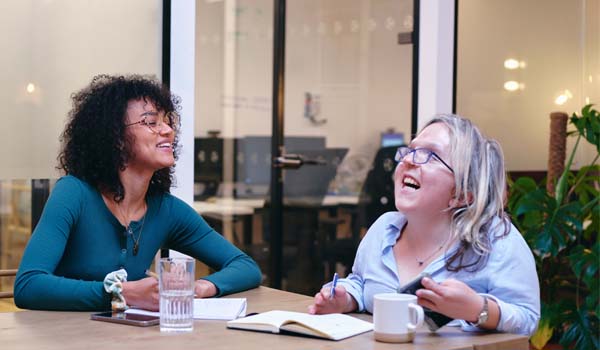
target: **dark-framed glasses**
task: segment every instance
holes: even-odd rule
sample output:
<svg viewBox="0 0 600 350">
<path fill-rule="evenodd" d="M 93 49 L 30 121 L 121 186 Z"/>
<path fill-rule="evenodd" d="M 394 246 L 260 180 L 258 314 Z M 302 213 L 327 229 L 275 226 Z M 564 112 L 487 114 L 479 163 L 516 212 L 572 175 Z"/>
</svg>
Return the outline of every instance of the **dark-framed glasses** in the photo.
<svg viewBox="0 0 600 350">
<path fill-rule="evenodd" d="M 168 125 L 175 132 L 178 125 L 179 119 L 178 113 L 173 112 L 169 112 L 162 114 L 155 112 L 147 112 L 142 115 L 142 119 L 136 122 L 124 125 L 127 127 L 139 124 L 143 125 L 149 128 L 150 131 L 154 133 L 159 133 L 164 129 L 164 125 Z"/>
<path fill-rule="evenodd" d="M 412 153 L 412 162 L 415 164 L 423 164 L 428 163 L 431 159 L 433 157 L 439 161 L 453 173 L 454 171 L 444 160 L 433 151 L 426 148 L 415 148 L 415 149 L 408 147 L 399 147 L 395 155 L 395 161 L 398 162 L 402 161 L 404 158 Z"/>
</svg>

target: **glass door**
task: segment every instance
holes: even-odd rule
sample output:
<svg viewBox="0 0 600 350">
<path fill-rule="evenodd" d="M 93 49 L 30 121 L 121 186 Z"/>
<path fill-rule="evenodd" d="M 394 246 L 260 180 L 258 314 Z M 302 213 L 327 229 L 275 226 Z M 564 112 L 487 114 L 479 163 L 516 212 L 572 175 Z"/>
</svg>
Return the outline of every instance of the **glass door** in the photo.
<svg viewBox="0 0 600 350">
<path fill-rule="evenodd" d="M 194 155 L 194 206 L 207 222 L 234 244 L 249 254 L 259 263 L 264 274 L 263 284 L 270 285 L 268 270 L 270 254 L 268 242 L 268 221 L 262 217 L 268 217 L 269 209 L 265 205 L 269 192 L 271 174 L 273 37 L 273 0 L 234 0 L 212 1 L 205 0 L 196 2 L 196 97 Z"/>
<path fill-rule="evenodd" d="M 336 271 L 343 277 L 350 272 L 358 243 L 372 222 L 385 211 L 395 210 L 391 175 L 395 166 L 393 159 L 396 147 L 409 141 L 411 129 L 413 0 L 344 0 L 314 1 L 287 1 L 285 31 L 284 151 L 292 162 L 283 172 L 282 288 L 312 296 Z M 303 164 L 297 169 L 294 160 Z"/>
<path fill-rule="evenodd" d="M 341 0 L 335 1 L 222 0 L 197 2 L 197 30 L 195 158 L 195 208 L 218 231 L 256 260 L 263 270 L 263 284 L 312 296 L 335 271 L 345 275 L 351 266 L 358 242 L 372 221 L 383 212 L 394 209 L 391 176 L 395 165 L 392 159 L 395 148 L 409 138 L 411 129 L 413 0 Z"/>
</svg>

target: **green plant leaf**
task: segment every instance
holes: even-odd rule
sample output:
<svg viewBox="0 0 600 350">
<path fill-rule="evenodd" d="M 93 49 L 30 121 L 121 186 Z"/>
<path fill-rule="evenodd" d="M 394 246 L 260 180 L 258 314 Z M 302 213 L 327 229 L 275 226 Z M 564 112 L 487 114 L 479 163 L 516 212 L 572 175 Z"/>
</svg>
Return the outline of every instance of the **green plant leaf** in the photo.
<svg viewBox="0 0 600 350">
<path fill-rule="evenodd" d="M 532 336 L 530 340 L 531 345 L 536 349 L 542 349 L 548 342 L 552 336 L 555 328 L 551 326 L 549 318 L 544 318 L 543 313 L 536 331 Z"/>
<path fill-rule="evenodd" d="M 566 330 L 560 340 L 561 345 L 570 349 L 598 349 L 600 346 L 597 335 L 598 320 L 597 316 L 588 314 L 587 312 L 583 312 L 578 310 L 579 311 L 574 312 Z"/>
<path fill-rule="evenodd" d="M 585 138 L 589 143 L 595 146 L 598 153 L 600 153 L 600 115 L 597 110 L 593 109 L 592 104 L 588 104 L 582 108 L 581 116 L 577 116 L 574 112 L 570 119 L 571 123 L 575 126 L 579 134 Z"/>
<path fill-rule="evenodd" d="M 549 335 L 550 328 L 559 338 L 562 345 L 570 349 L 599 349 L 600 315 L 600 192 L 598 185 L 600 177 L 600 165 L 596 164 L 600 157 L 600 114 L 591 104 L 582 108 L 581 115 L 573 114 L 569 122 L 575 130 L 566 133 L 577 138 L 566 163 L 564 171 L 554 185 L 554 195 L 550 196 L 546 190 L 545 179 L 537 183 L 532 178 L 520 178 L 511 182 L 507 210 L 512 215 L 513 221 L 533 251 L 540 284 L 542 311 L 542 320 L 538 331 L 532 340 L 532 344 L 541 345 Z M 597 153 L 589 165 L 583 166 L 577 171 L 571 170 L 579 144 L 583 140 L 595 146 Z"/>
</svg>

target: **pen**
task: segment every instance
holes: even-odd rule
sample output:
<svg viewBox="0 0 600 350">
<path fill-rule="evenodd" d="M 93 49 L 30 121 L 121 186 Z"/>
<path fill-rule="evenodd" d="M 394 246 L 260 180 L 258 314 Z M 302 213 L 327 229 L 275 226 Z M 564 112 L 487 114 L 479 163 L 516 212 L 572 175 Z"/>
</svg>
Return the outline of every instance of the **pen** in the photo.
<svg viewBox="0 0 600 350">
<path fill-rule="evenodd" d="M 155 277 L 153 278 L 159 279 L 158 273 L 157 275 L 155 272 L 148 270 L 145 271 L 146 276 L 151 277 Z"/>
<path fill-rule="evenodd" d="M 335 295 L 335 288 L 337 284 L 338 278 L 338 274 L 336 273 L 338 272 L 334 273 L 332 285 L 331 287 L 329 299 L 332 299 Z"/>
</svg>

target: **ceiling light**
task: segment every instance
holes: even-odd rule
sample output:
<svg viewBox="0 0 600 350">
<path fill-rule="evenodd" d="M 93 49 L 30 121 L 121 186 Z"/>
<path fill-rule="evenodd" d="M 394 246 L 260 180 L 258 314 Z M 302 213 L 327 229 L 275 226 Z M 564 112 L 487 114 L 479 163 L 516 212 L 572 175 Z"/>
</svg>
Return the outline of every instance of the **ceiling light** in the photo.
<svg viewBox="0 0 600 350">
<path fill-rule="evenodd" d="M 504 83 L 504 89 L 512 92 L 517 90 L 520 88 L 522 88 L 522 84 L 520 84 L 516 81 L 508 81 Z"/>
<path fill-rule="evenodd" d="M 518 60 L 511 58 L 510 58 L 504 61 L 504 67 L 507 69 L 511 70 L 519 68 L 520 65 Z"/>
<path fill-rule="evenodd" d="M 567 89 L 566 89 L 561 92 L 558 95 L 555 99 L 554 102 L 556 105 L 564 105 L 568 100 L 573 98 L 573 95 L 571 91 Z"/>
</svg>

